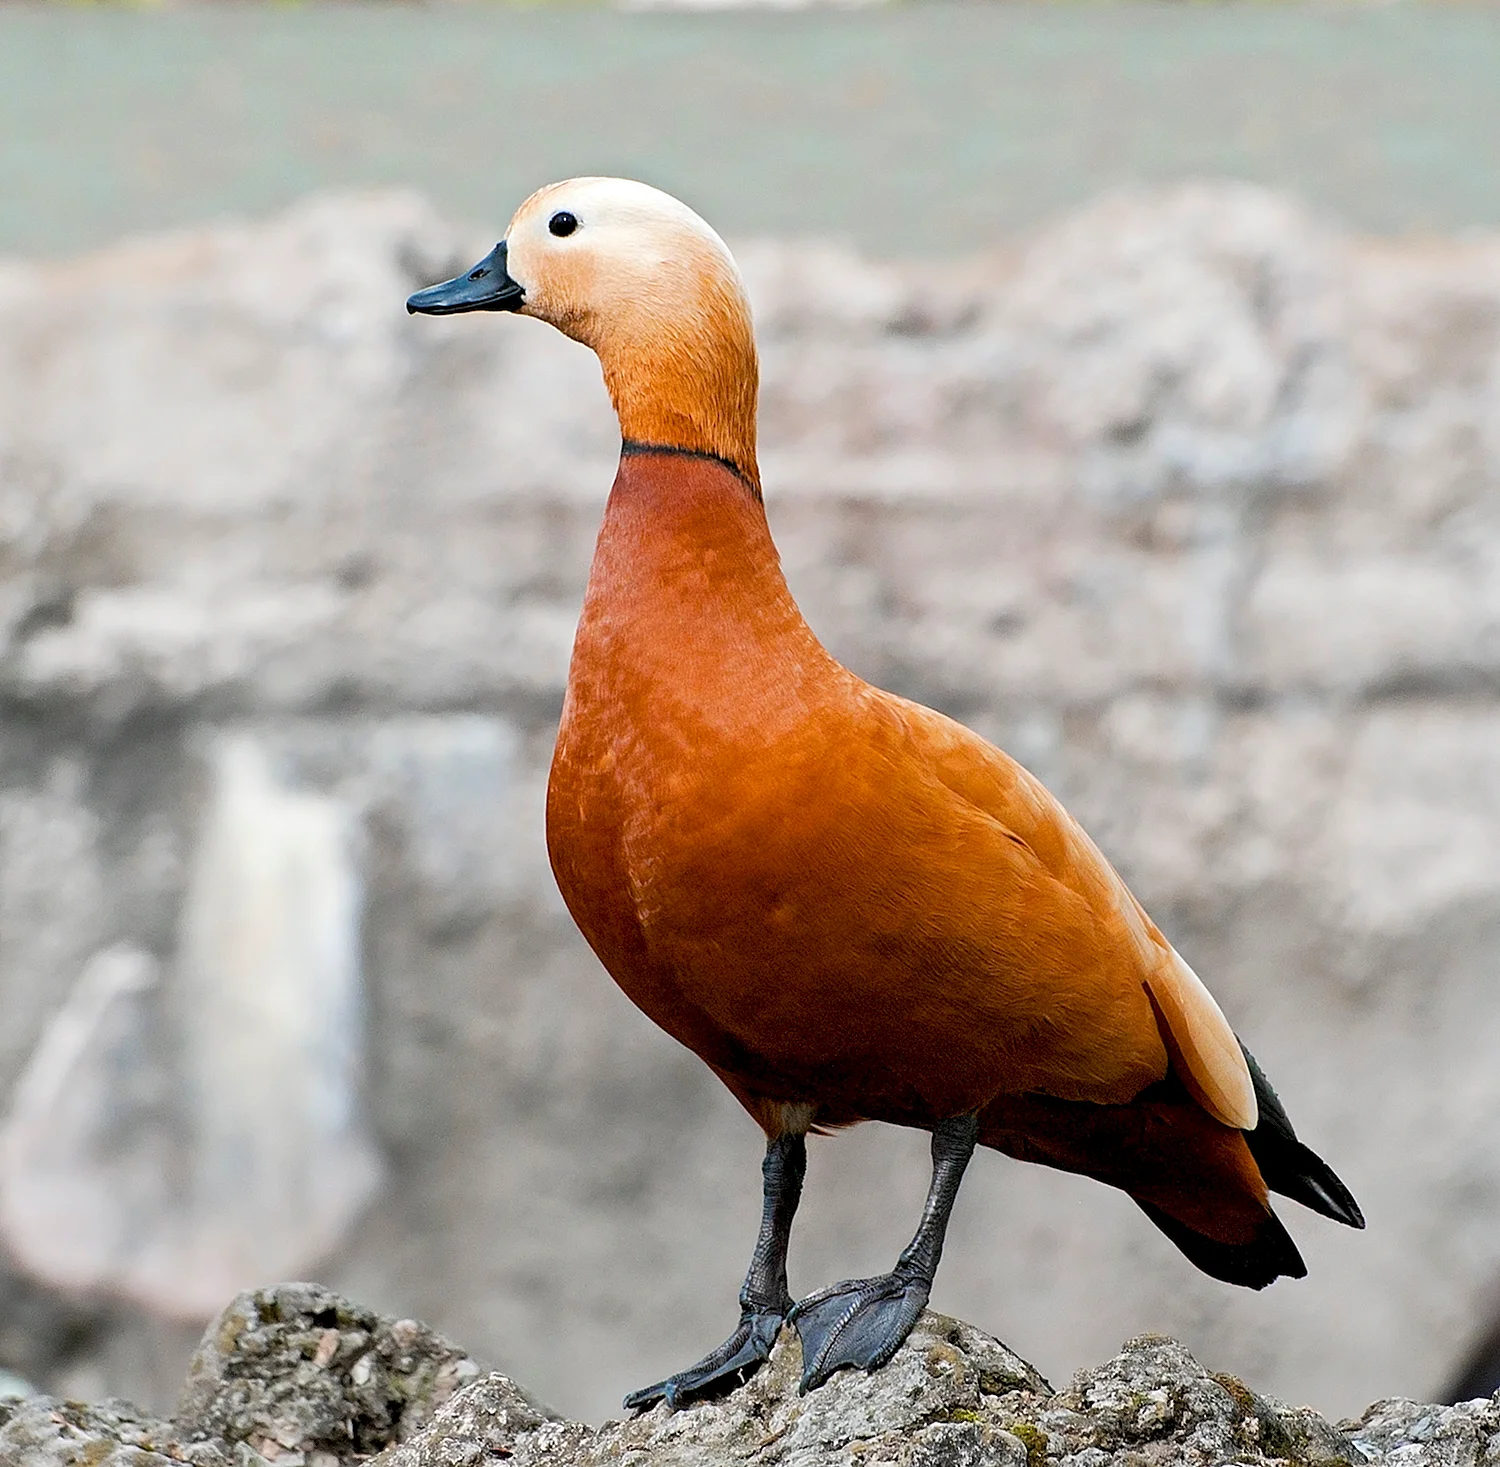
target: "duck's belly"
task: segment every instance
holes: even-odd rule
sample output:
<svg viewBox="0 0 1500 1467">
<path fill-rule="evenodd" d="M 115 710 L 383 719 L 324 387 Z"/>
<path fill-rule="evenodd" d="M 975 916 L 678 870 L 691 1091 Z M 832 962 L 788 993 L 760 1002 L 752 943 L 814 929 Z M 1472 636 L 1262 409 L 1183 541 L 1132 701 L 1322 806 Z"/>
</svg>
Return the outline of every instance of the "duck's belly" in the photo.
<svg viewBox="0 0 1500 1467">
<path fill-rule="evenodd" d="M 705 757 L 693 769 L 635 768 L 614 752 L 580 749 L 564 737 L 554 763 L 548 798 L 548 847 L 561 892 L 581 930 L 621 988 L 654 1021 L 731 1080 L 738 1094 L 816 1107 L 827 1120 L 880 1119 L 919 1124 L 979 1108 L 999 1094 L 1033 1091 L 1104 1101 L 1125 1101 L 1162 1073 L 1164 1057 L 1147 1000 L 1124 955 L 1104 949 L 1078 961 L 1081 922 L 1098 947 L 1092 913 L 1040 911 L 1032 873 L 1007 868 L 982 821 L 936 813 L 919 795 L 891 788 L 883 760 L 863 770 L 845 749 L 820 749 L 812 739 L 771 759 Z"/>
</svg>

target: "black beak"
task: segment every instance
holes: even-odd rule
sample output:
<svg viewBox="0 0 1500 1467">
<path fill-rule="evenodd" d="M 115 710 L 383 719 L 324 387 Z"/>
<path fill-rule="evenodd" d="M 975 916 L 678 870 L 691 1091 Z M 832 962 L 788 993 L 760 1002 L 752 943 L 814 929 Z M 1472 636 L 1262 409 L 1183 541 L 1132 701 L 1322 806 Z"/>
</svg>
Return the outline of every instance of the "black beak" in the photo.
<svg viewBox="0 0 1500 1467">
<path fill-rule="evenodd" d="M 502 240 L 493 251 L 466 274 L 417 292 L 409 297 L 406 307 L 409 313 L 444 315 L 478 310 L 495 311 L 516 311 L 524 301 L 524 290 L 507 272 L 507 243 Z"/>
</svg>

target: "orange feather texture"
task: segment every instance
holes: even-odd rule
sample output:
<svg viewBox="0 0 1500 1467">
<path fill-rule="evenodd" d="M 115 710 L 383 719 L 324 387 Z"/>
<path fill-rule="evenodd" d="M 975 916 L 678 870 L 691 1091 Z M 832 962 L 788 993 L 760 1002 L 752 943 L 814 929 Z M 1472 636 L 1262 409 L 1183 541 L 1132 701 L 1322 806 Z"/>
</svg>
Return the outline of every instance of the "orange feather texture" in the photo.
<svg viewBox="0 0 1500 1467">
<path fill-rule="evenodd" d="M 686 206 L 641 185 L 587 178 L 543 189 L 519 209 L 507 234 L 509 268 L 526 313 L 545 319 L 598 352 L 626 445 L 604 516 L 575 644 L 547 799 L 547 844 L 559 888 L 581 931 L 624 992 L 660 1026 L 706 1061 L 773 1140 L 871 1119 L 926 1128 L 976 1115 L 980 1142 L 1022 1158 L 1086 1174 L 1128 1191 L 1201 1268 L 1255 1287 L 1302 1265 L 1269 1209 L 1267 1184 L 1357 1226 L 1359 1210 L 1337 1179 L 1302 1145 L 1207 989 L 1157 929 L 1088 836 L 1036 779 L 996 747 L 941 714 L 872 687 L 829 656 L 806 623 L 788 590 L 763 510 L 755 455 L 757 359 L 749 306 L 729 250 Z"/>
<path fill-rule="evenodd" d="M 1165 1079 L 1175 1064 L 1214 1150 L 1255 1122 L 1255 1101 L 1238 1047 L 1223 1067 L 1182 1014 L 1210 1033 L 1227 1024 L 1082 831 L 1035 779 L 1000 751 L 946 717 L 868 685 L 835 661 L 815 639 L 788 592 L 761 505 L 729 469 L 698 457 L 626 454 L 607 507 L 575 648 L 547 803 L 548 844 L 558 884 L 581 930 L 627 995 L 662 1027 L 706 1060 L 772 1135 L 790 1110 L 815 1126 L 871 1119 L 921 1126 L 971 1111 L 1013 1117 L 1017 1098 L 1036 1095 L 1118 1109 Z M 1248 1185 L 1265 1196 L 1246 1151 Z"/>
</svg>

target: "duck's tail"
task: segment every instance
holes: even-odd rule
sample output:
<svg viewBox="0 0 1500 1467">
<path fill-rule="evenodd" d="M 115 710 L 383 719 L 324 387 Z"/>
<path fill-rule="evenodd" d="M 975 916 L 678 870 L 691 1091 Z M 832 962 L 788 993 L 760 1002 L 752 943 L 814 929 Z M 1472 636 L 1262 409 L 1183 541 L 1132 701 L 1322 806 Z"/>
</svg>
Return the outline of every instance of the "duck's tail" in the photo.
<svg viewBox="0 0 1500 1467">
<path fill-rule="evenodd" d="M 1136 1204 L 1197 1268 L 1215 1278 L 1259 1291 L 1280 1277 L 1302 1278 L 1308 1270 L 1295 1244 L 1277 1215 L 1267 1208 L 1249 1241 L 1225 1242 L 1196 1230 L 1147 1200 L 1135 1196 Z"/>
<path fill-rule="evenodd" d="M 1349 1227 L 1364 1228 L 1364 1217 L 1352 1194 L 1327 1164 L 1299 1140 L 1276 1093 L 1251 1053 L 1240 1043 L 1253 1083 L 1259 1112 L 1258 1124 L 1242 1136 L 1267 1188 Z M 1203 1233 L 1149 1201 L 1136 1196 L 1137 1203 L 1158 1228 L 1201 1270 L 1221 1280 L 1259 1290 L 1280 1276 L 1301 1277 L 1308 1271 L 1292 1239 L 1276 1215 L 1268 1207 L 1251 1240 L 1226 1242 Z"/>
<path fill-rule="evenodd" d="M 1260 1112 L 1255 1129 L 1244 1132 L 1216 1121 L 1172 1075 L 1126 1105 L 1109 1106 L 1032 1095 L 999 1097 L 981 1113 L 981 1143 L 1019 1158 L 1089 1175 L 1124 1190 L 1191 1262 L 1212 1277 L 1258 1290 L 1281 1276 L 1304 1277 L 1307 1269 L 1290 1235 L 1270 1207 L 1269 1192 L 1275 1191 L 1348 1226 L 1363 1227 L 1359 1206 L 1332 1170 L 1297 1138 L 1286 1113 L 1257 1063 L 1245 1052 Z"/>
<path fill-rule="evenodd" d="M 1359 1230 L 1365 1226 L 1364 1215 L 1349 1190 L 1323 1160 L 1299 1140 L 1281 1103 L 1258 1063 L 1241 1042 L 1241 1047 L 1252 1078 L 1259 1109 L 1257 1128 L 1244 1134 L 1250 1151 L 1268 1187 L 1324 1216 Z"/>
</svg>

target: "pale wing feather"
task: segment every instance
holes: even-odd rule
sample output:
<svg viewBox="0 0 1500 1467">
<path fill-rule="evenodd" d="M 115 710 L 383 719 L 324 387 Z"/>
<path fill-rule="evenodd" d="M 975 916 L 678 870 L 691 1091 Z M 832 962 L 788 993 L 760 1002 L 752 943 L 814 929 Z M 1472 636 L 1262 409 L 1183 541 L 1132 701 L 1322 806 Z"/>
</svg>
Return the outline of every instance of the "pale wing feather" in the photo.
<svg viewBox="0 0 1500 1467">
<path fill-rule="evenodd" d="M 1248 1066 L 1234 1031 L 1208 988 L 1157 929 L 1124 882 L 1084 830 L 1058 804 L 1057 808 L 1102 871 L 1107 873 L 1117 907 L 1141 952 L 1147 971 L 1146 984 L 1170 1032 L 1186 1072 L 1181 1076 L 1200 1104 L 1221 1123 L 1242 1130 L 1254 1130 L 1258 1120 L 1258 1104 Z"/>
<path fill-rule="evenodd" d="M 1173 1037 L 1196 1084 L 1199 1102 L 1222 1123 L 1245 1131 L 1254 1130 L 1258 1120 L 1258 1105 L 1248 1067 L 1236 1036 L 1213 996 L 1191 967 L 1170 945 L 1166 950 L 1170 961 L 1162 964 L 1147 984 L 1166 1018 Z"/>
</svg>

